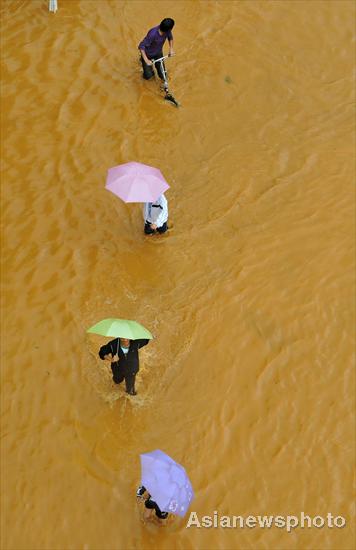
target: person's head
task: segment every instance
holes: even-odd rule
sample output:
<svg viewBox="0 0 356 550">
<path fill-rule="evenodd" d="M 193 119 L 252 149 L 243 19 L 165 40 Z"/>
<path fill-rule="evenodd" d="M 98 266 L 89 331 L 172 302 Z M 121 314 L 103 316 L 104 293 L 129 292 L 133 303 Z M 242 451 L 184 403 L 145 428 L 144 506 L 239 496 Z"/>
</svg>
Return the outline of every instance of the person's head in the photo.
<svg viewBox="0 0 356 550">
<path fill-rule="evenodd" d="M 173 19 L 169 18 L 166 18 L 162 20 L 159 26 L 160 31 L 165 33 L 172 30 L 174 26 L 175 23 Z"/>
<path fill-rule="evenodd" d="M 130 339 L 122 338 L 120 338 L 120 346 L 125 347 L 123 348 L 128 348 L 130 345 Z"/>
</svg>

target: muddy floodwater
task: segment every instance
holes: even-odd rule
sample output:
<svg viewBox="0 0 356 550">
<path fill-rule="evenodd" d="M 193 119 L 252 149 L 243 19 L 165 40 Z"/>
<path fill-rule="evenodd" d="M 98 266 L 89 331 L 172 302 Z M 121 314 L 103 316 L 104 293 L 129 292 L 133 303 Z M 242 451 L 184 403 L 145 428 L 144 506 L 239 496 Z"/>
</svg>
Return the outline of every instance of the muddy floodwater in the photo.
<svg viewBox="0 0 356 550">
<path fill-rule="evenodd" d="M 355 147 L 354 130 L 355 3 L 341 0 L 225 1 L 58 0 L 58 13 L 49 13 L 46 0 L 3 0 L 0 5 L 2 64 L 2 331 L 1 550 L 330 550 L 351 550 L 355 547 L 353 466 L 355 457 L 354 390 Z M 170 517 L 165 526 L 145 521 L 134 494 L 140 481 L 139 454 L 160 448 L 185 467 L 196 493 L 190 510 L 198 516 L 249 516 L 276 515 L 343 516 L 346 525 L 286 529 L 277 527 L 187 527 L 188 518 Z M 168 182 L 169 230 L 165 236 L 144 237 L 141 206 L 125 203 L 104 189 L 108 167 L 134 160 L 160 168 Z M 97 350 L 107 339 L 86 334 L 86 328 L 107 317 L 137 319 L 156 336 L 142 351 L 136 398 L 113 384 L 109 366 L 98 358 Z M 167 61 L 171 88 L 181 107 L 165 103 L 157 81 L 143 81 L 136 47 L 148 30 L 166 17 L 174 18 L 174 57 Z"/>
</svg>

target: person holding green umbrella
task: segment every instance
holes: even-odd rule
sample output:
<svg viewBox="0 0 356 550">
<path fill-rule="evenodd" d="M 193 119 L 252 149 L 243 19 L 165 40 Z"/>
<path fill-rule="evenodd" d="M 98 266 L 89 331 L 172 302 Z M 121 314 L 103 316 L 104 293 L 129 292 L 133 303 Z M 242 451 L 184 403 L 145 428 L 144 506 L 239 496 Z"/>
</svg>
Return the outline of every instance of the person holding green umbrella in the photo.
<svg viewBox="0 0 356 550">
<path fill-rule="evenodd" d="M 110 336 L 118 336 L 101 347 L 99 351 L 99 357 L 103 360 L 110 362 L 113 376 L 113 380 L 116 384 L 120 384 L 124 379 L 126 386 L 126 392 L 133 396 L 137 394 L 135 387 L 135 379 L 139 369 L 139 357 L 138 350 L 148 344 L 149 340 L 153 338 L 150 332 L 137 322 L 119 319 L 106 319 L 89 328 L 88 332 Z"/>
</svg>

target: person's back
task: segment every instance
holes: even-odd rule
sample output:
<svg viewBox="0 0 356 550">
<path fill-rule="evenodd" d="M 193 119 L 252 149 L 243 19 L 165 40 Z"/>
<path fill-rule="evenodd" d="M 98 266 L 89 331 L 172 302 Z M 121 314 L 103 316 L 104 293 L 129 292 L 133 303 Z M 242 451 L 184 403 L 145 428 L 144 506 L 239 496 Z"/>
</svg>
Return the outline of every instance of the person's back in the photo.
<svg viewBox="0 0 356 550">
<path fill-rule="evenodd" d="M 144 230 L 145 234 L 152 234 L 156 232 L 161 233 L 165 233 L 168 229 L 168 202 L 164 194 L 161 194 L 154 203 L 144 203 L 143 213 L 144 221 L 145 221 Z"/>
</svg>

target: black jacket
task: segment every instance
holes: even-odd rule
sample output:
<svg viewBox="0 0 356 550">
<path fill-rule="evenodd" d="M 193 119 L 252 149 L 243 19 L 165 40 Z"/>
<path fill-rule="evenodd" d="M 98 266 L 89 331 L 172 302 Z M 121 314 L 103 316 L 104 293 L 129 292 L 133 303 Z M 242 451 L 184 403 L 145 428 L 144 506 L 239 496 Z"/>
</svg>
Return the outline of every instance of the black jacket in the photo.
<svg viewBox="0 0 356 550">
<path fill-rule="evenodd" d="M 99 352 L 99 356 L 102 360 L 105 355 L 112 353 L 113 357 L 117 353 L 119 357 L 119 361 L 115 362 L 112 362 L 112 366 L 115 365 L 123 367 L 126 372 L 132 374 L 136 374 L 139 370 L 139 359 L 138 350 L 142 347 L 148 344 L 149 340 L 147 339 L 143 339 L 131 340 L 128 352 L 126 356 L 119 345 L 119 340 L 120 339 L 116 338 L 100 348 Z"/>
</svg>

